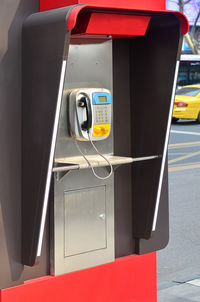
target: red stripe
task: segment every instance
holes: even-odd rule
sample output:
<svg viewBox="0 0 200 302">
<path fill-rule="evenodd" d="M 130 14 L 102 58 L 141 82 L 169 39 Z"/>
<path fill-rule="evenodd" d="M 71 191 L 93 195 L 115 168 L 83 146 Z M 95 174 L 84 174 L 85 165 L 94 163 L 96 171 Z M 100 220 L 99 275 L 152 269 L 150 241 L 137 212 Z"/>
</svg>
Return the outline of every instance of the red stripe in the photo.
<svg viewBox="0 0 200 302">
<path fill-rule="evenodd" d="M 44 278 L 40 278 L 27 283 L 23 285 L 1 290 L 1 302 L 42 302 L 46 301 L 51 302 L 120 302 L 156 302 L 156 253 L 151 253 L 140 256 L 130 256 L 117 259 L 115 262 L 75 272 L 56 277 L 49 276 Z"/>
</svg>

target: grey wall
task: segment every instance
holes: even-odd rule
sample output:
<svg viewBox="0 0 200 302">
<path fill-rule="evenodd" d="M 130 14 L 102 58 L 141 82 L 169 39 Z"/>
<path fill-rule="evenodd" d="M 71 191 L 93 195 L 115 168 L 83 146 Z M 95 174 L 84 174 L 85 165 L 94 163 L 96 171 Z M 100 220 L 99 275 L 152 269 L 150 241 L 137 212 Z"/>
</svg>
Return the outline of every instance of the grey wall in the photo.
<svg viewBox="0 0 200 302">
<path fill-rule="evenodd" d="M 24 267 L 20 264 L 21 260 L 21 30 L 23 20 L 29 15 L 39 10 L 39 0 L 1 0 L 0 3 L 0 160 L 0 240 L 0 289 L 22 283 L 23 280 L 35 278 L 44 275 L 48 273 L 48 264 L 46 260 L 46 255 L 48 259 L 48 253 L 45 245 L 43 248 L 43 259 L 42 264 L 33 268 Z"/>
</svg>

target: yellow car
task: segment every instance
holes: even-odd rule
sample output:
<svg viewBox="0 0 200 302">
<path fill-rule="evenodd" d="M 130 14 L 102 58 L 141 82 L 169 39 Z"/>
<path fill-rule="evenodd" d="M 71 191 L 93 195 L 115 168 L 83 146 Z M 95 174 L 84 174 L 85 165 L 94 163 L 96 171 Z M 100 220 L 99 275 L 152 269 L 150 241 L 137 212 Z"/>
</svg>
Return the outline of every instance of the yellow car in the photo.
<svg viewBox="0 0 200 302">
<path fill-rule="evenodd" d="M 176 122 L 179 119 L 196 119 L 199 124 L 200 122 L 200 84 L 196 84 L 194 85 L 190 85 L 181 87 L 176 93 L 174 105 L 173 112 L 172 122 Z"/>
</svg>

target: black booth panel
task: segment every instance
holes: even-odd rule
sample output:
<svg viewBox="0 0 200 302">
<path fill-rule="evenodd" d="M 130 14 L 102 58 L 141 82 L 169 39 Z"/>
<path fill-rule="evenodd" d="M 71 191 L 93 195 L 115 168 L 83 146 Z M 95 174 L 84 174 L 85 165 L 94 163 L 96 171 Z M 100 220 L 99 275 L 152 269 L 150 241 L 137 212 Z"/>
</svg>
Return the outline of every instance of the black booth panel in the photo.
<svg viewBox="0 0 200 302">
<path fill-rule="evenodd" d="M 180 24 L 177 18 L 172 15 L 152 15 L 151 20 L 145 36 L 113 41 L 114 76 L 113 81 L 115 152 L 121 155 L 130 155 L 135 158 L 140 157 L 157 155 L 157 159 L 133 163 L 131 178 L 127 167 L 123 167 L 121 175 L 117 170 L 115 177 L 115 200 L 116 256 L 120 257 L 134 252 L 140 254 L 149 252 L 163 248 L 167 244 L 169 237 L 167 176 L 166 164 L 160 199 L 159 214 L 156 230 L 152 233 L 152 228 L 161 169 L 168 119 L 176 66 L 176 62 L 180 55 L 180 46 L 182 41 L 180 31 Z M 126 132 L 130 127 L 131 131 Z M 123 188 L 119 189 L 122 184 Z"/>
<path fill-rule="evenodd" d="M 151 238 L 147 240 L 148 239 L 135 239 L 135 250 L 137 254 L 144 254 L 152 251 L 161 249 L 165 248 L 168 243 L 169 237 L 169 205 L 167 201 L 168 201 L 168 163 L 166 159 L 165 169 L 162 188 L 161 193 L 160 203 L 158 213 L 157 226 L 155 231 L 151 234 Z"/>
<path fill-rule="evenodd" d="M 114 136 L 114 153 L 120 156 L 131 156 L 131 114 L 130 91 L 130 39 L 121 39 L 113 41 L 113 100 L 114 110 L 113 114 Z M 132 186 L 131 182 L 132 174 L 131 165 L 124 165 L 115 170 L 115 184 L 114 188 L 115 192 L 115 249 L 116 257 L 126 256 L 133 253 L 135 241 L 133 239 L 132 216 Z"/>
<path fill-rule="evenodd" d="M 143 38 L 137 38 L 132 42 L 131 49 L 131 66 L 132 70 L 131 77 L 131 81 L 133 84 L 131 93 L 132 103 L 132 151 L 134 157 L 139 157 L 145 155 L 159 155 L 158 159 L 152 161 L 152 167 L 148 168 L 149 162 L 144 162 L 142 168 L 138 165 L 133 166 L 133 180 L 132 178 L 133 190 L 133 234 L 135 238 L 149 239 L 149 251 L 155 250 L 163 248 L 163 240 L 167 245 L 168 239 L 168 233 L 165 229 L 169 229 L 168 220 L 164 217 L 168 216 L 168 212 L 159 210 L 159 221 L 163 220 L 166 224 L 156 225 L 156 230 L 152 233 L 152 228 L 159 183 L 161 167 L 162 163 L 165 159 L 164 148 L 168 123 L 170 123 L 169 116 L 170 107 L 176 67 L 176 63 L 180 56 L 182 41 L 180 24 L 177 18 L 173 16 L 166 16 L 162 19 L 159 15 L 152 18 L 146 34 Z M 168 196 L 165 189 L 160 192 L 165 195 L 160 198 L 160 200 L 165 199 L 165 203 L 168 204 Z M 138 59 L 138 57 L 143 59 L 143 64 L 145 71 L 145 78 Z M 167 175 L 165 172 L 163 186 L 167 180 Z M 143 110 L 142 120 L 138 113 Z M 161 231 L 164 234 L 160 242 L 160 235 Z M 154 245 L 150 239 L 152 236 L 158 240 L 153 239 Z M 141 220 L 147 221 L 141 225 Z M 147 185 L 144 187 L 143 178 Z M 135 74 L 135 70 L 140 71 Z M 144 171 L 146 165 L 146 174 Z M 142 254 L 142 248 L 139 249 Z"/>
<path fill-rule="evenodd" d="M 37 267 L 31 268 L 25 266 L 21 264 L 21 115 L 21 87 L 22 83 L 21 78 L 21 45 L 22 23 L 29 15 L 39 11 L 39 0 L 18 0 L 16 1 L 10 0 L 0 1 L 0 18 L 1 22 L 0 31 L 0 124 L 1 122 L 0 135 L 1 144 L 0 151 L 1 164 L 0 173 L 0 267 L 0 289 L 21 284 L 25 280 L 36 278 L 45 275 L 49 273 L 48 255 L 49 251 L 49 242 L 48 227 L 45 232 L 41 261 Z"/>
<path fill-rule="evenodd" d="M 62 62 L 66 57 L 69 45 L 68 40 L 67 23 L 66 16 L 70 8 L 71 7 L 45 12 L 35 15 L 29 17 L 24 24 L 23 31 L 23 42 L 22 46 L 23 66 L 23 95 L 22 118 L 22 214 L 22 260 L 24 264 L 31 266 L 35 265 L 39 237 L 45 192 L 50 154 L 54 124 L 62 66 Z"/>
</svg>

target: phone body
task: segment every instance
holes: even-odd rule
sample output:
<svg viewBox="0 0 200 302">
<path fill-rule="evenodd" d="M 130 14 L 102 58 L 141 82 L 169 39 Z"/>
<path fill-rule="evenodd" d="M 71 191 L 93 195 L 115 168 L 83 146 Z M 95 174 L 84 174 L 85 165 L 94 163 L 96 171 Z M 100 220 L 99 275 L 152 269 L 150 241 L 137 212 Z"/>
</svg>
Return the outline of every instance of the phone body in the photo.
<svg viewBox="0 0 200 302">
<path fill-rule="evenodd" d="M 109 135 L 111 131 L 112 115 L 112 102 L 111 93 L 108 89 L 100 88 L 82 88 L 76 89 L 70 91 L 68 95 L 68 104 L 70 135 L 75 139 L 82 141 L 87 141 L 90 139 L 93 141 L 97 141 L 106 139 Z"/>
</svg>

